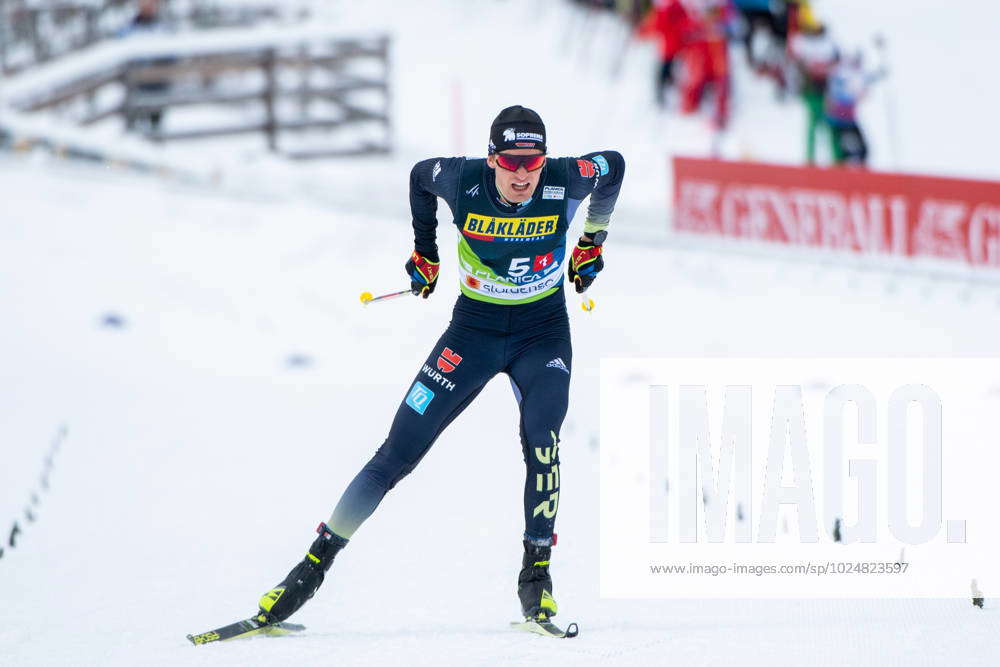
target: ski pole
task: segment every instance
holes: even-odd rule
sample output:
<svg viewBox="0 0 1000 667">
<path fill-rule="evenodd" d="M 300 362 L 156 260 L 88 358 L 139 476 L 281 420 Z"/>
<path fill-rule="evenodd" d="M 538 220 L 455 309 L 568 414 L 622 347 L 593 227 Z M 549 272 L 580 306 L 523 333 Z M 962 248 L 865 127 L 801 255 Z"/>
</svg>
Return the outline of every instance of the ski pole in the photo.
<svg viewBox="0 0 1000 667">
<path fill-rule="evenodd" d="M 412 292 L 408 289 L 382 295 L 375 297 L 369 292 L 365 291 L 360 296 L 361 303 L 366 306 L 370 303 L 381 300 L 385 300 L 398 297 Z M 587 312 L 592 312 L 596 306 L 593 299 L 581 294 L 581 309 Z"/>
<path fill-rule="evenodd" d="M 367 291 L 363 292 L 360 296 L 361 303 L 366 306 L 370 303 L 382 300 L 385 300 L 412 293 L 410 289 L 406 289 L 399 291 L 381 295 L 376 297 Z"/>
<path fill-rule="evenodd" d="M 595 306 L 594 300 L 582 292 L 577 292 L 580 294 L 581 302 L 581 308 L 586 312 L 592 312 Z M 576 276 L 574 279 L 575 284 L 578 288 L 582 283 L 580 277 Z"/>
<path fill-rule="evenodd" d="M 875 35 L 874 42 L 880 57 L 880 78 L 884 77 L 886 81 L 883 87 L 889 144 L 889 149 L 892 168 L 899 169 L 898 132 L 897 117 L 893 92 L 890 82 L 889 57 L 887 43 L 884 36 L 880 33 Z"/>
</svg>

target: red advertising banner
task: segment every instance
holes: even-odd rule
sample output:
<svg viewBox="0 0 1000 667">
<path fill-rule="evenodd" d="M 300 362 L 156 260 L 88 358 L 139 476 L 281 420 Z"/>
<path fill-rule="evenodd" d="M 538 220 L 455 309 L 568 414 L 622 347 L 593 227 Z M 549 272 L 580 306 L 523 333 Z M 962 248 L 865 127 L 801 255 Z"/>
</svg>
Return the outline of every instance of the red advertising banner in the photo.
<svg viewBox="0 0 1000 667">
<path fill-rule="evenodd" d="M 976 266 L 1000 267 L 1000 182 L 965 180 L 882 173 L 853 169 L 823 169 L 676 157 L 674 161 L 674 205 L 673 226 L 675 231 L 734 238 L 901 257 L 927 257 L 964 262 Z"/>
</svg>

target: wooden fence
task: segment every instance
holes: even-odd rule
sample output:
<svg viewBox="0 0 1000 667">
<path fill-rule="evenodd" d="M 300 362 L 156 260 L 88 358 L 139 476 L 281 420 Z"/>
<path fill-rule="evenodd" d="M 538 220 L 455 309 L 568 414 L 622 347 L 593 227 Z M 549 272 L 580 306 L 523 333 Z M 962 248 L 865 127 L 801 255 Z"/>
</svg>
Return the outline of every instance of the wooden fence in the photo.
<svg viewBox="0 0 1000 667">
<path fill-rule="evenodd" d="M 119 116 L 126 126 L 154 141 L 172 141 L 244 134 L 263 133 L 269 149 L 296 158 L 385 153 L 391 151 L 390 40 L 384 36 L 333 39 L 229 50 L 187 51 L 178 55 L 152 54 L 66 81 L 10 101 L 21 112 L 49 111 L 85 126 Z M 167 119 L 194 107 L 215 117 L 214 123 L 194 118 L 181 123 L 136 121 L 163 116 Z"/>
<path fill-rule="evenodd" d="M 0 0 L 0 73 L 7 76 L 119 35 L 135 15 L 136 0 L 101 0 L 97 2 L 84 2 L 69 0 L 53 0 L 43 3 L 26 0 Z M 229 3 L 222 4 L 212 0 L 192 0 L 180 6 L 170 0 L 161 0 L 161 17 L 164 27 L 190 29 L 249 26 L 264 20 L 280 18 L 298 20 L 307 18 L 300 10 L 290 13 L 288 7 L 276 1 L 270 5 Z"/>
</svg>

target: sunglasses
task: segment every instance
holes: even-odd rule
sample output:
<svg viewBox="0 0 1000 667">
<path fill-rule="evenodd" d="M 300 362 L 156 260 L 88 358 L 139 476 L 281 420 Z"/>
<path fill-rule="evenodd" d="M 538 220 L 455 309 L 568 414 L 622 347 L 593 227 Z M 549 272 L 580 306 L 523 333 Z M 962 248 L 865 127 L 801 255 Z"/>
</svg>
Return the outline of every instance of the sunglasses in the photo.
<svg viewBox="0 0 1000 667">
<path fill-rule="evenodd" d="M 546 154 L 515 155 L 500 153 L 495 153 L 496 162 L 498 166 L 509 171 L 517 171 L 519 167 L 523 166 L 528 172 L 540 169 L 545 164 Z"/>
</svg>

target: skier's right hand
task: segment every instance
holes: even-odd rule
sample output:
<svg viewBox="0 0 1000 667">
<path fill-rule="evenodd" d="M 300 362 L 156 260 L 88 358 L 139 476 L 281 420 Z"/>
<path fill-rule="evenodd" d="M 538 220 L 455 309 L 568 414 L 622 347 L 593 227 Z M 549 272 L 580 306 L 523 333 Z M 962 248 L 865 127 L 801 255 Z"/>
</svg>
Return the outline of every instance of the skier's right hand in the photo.
<svg viewBox="0 0 1000 667">
<path fill-rule="evenodd" d="M 604 268 L 604 260 L 602 256 L 603 245 L 599 244 L 595 245 L 594 241 L 583 235 L 573 250 L 571 256 L 568 269 L 568 277 L 574 283 L 576 292 L 584 293 L 596 278 L 598 273 Z M 599 243 L 604 243 L 602 238 Z"/>
<path fill-rule="evenodd" d="M 434 291 L 439 271 L 439 260 L 437 256 L 432 257 L 423 255 L 414 250 L 404 268 L 411 280 L 411 292 L 426 299 Z"/>
</svg>

